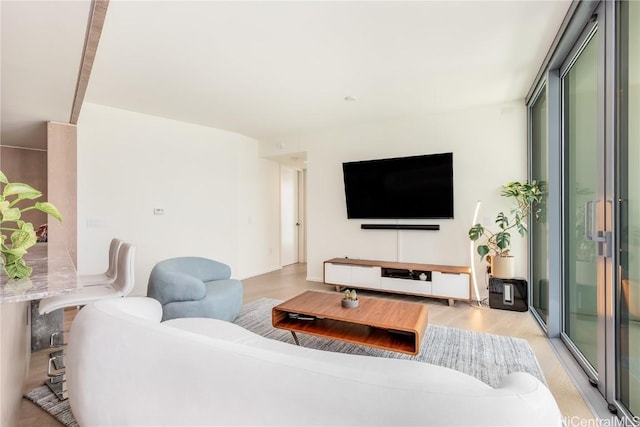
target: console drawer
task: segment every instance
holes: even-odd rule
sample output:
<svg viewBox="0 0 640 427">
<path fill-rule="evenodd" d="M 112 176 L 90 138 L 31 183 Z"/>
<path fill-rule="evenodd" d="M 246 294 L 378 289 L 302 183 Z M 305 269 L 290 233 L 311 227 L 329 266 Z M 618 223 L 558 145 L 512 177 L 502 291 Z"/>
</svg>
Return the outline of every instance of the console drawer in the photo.
<svg viewBox="0 0 640 427">
<path fill-rule="evenodd" d="M 324 268 L 324 282 L 330 284 L 345 286 L 352 286 L 376 289 L 380 288 L 381 268 L 377 266 L 362 266 L 343 264 L 325 263 Z"/>
<path fill-rule="evenodd" d="M 351 282 L 352 269 L 350 265 L 334 264 L 330 263 L 326 263 L 324 272 L 325 276 L 324 279 L 325 283 L 334 284 L 339 285 L 350 284 Z"/>
<path fill-rule="evenodd" d="M 351 266 L 351 280 L 350 284 L 354 286 L 359 286 L 372 288 L 376 288 L 376 289 L 380 287 L 381 273 L 381 267 L 355 266 Z"/>
<path fill-rule="evenodd" d="M 469 274 L 443 273 L 434 271 L 432 274 L 432 294 L 435 296 L 463 299 L 470 299 Z"/>
</svg>

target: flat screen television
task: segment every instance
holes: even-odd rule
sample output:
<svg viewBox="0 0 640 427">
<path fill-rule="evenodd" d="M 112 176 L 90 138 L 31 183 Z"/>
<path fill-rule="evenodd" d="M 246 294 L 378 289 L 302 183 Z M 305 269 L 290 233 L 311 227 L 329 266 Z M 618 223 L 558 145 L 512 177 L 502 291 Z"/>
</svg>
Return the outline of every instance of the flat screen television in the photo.
<svg viewBox="0 0 640 427">
<path fill-rule="evenodd" d="M 343 170 L 347 213 L 348 219 L 441 219 L 454 217 L 453 152 L 415 156 L 343 163 Z"/>
</svg>

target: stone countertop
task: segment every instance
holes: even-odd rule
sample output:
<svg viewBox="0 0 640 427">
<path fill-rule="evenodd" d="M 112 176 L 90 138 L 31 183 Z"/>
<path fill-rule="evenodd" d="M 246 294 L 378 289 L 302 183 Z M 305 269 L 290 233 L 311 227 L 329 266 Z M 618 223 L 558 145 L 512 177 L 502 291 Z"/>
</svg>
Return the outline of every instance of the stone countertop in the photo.
<svg viewBox="0 0 640 427">
<path fill-rule="evenodd" d="M 4 272 L 0 274 L 0 303 L 7 303 L 42 299 L 47 297 L 74 292 L 80 288 L 77 273 L 69 253 L 63 246 L 56 246 L 46 243 L 39 243 L 30 249 L 25 257 L 26 263 L 34 269 L 29 278 L 9 280 Z"/>
</svg>

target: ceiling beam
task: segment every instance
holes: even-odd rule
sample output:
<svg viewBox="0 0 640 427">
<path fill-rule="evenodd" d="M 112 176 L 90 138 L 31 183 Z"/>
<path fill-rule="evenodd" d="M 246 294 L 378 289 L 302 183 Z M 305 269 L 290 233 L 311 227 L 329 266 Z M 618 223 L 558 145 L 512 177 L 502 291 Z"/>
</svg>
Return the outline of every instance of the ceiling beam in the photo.
<svg viewBox="0 0 640 427">
<path fill-rule="evenodd" d="M 81 65 L 78 77 L 70 119 L 70 123 L 75 125 L 77 124 L 81 109 L 88 85 L 91 72 L 106 16 L 109 0 L 93 0 L 93 2 L 89 24 L 82 57 Z"/>
</svg>

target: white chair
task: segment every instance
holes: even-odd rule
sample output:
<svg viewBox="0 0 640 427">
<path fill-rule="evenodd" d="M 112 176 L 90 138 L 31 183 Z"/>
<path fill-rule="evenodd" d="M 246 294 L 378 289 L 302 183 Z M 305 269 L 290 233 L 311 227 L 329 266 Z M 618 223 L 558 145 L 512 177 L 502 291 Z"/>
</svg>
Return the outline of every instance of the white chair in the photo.
<svg viewBox="0 0 640 427">
<path fill-rule="evenodd" d="M 80 288 L 77 292 L 46 298 L 40 301 L 39 308 L 39 314 L 47 314 L 57 309 L 83 305 L 103 298 L 118 297 L 123 297 L 129 294 L 134 286 L 134 264 L 135 246 L 128 243 L 122 242 L 118 251 L 117 270 L 115 280 L 111 283 L 100 285 L 94 285 Z"/>
<path fill-rule="evenodd" d="M 110 284 L 115 281 L 117 273 L 118 255 L 120 247 L 123 242 L 121 239 L 113 238 L 110 244 L 108 256 L 108 268 L 104 273 L 89 275 L 78 275 L 78 284 L 83 287 L 87 286 L 104 285 Z M 50 348 L 59 347 L 65 345 L 63 342 L 56 343 L 56 337 L 62 337 L 64 331 L 58 331 L 51 334 L 50 339 Z M 41 309 L 39 309 L 40 314 L 52 312 L 54 309 L 49 309 L 45 312 Z M 61 353 L 60 351 L 55 354 Z"/>
<path fill-rule="evenodd" d="M 118 246 L 115 278 L 112 283 L 82 287 L 75 293 L 56 296 L 41 300 L 39 306 L 39 314 L 46 314 L 58 309 L 84 305 L 105 298 L 126 297 L 134 288 L 134 266 L 135 246 L 121 241 Z M 63 357 L 64 351 L 60 350 L 50 354 L 47 372 L 49 378 L 46 383 L 59 399 L 63 400 L 67 398 Z M 53 347 L 54 339 L 52 334 L 51 343 Z"/>
<path fill-rule="evenodd" d="M 118 252 L 123 241 L 117 238 L 113 238 L 110 244 L 109 251 L 109 263 L 108 268 L 105 272 L 100 274 L 84 275 L 77 276 L 79 283 L 83 286 L 87 286 L 107 284 L 113 283 L 115 280 L 117 272 L 117 266 Z"/>
</svg>

